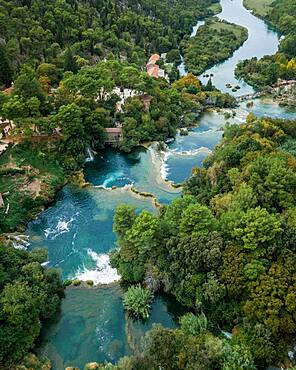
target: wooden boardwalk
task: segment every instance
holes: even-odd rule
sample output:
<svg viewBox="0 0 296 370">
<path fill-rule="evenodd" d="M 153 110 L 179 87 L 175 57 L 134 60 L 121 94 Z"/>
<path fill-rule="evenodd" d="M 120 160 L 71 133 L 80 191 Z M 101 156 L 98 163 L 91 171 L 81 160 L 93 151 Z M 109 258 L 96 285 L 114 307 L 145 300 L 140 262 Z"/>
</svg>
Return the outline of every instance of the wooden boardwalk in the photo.
<svg viewBox="0 0 296 370">
<path fill-rule="evenodd" d="M 279 93 L 282 88 L 286 89 L 293 88 L 295 85 L 296 87 L 296 80 L 283 80 L 272 86 L 269 91 Z M 242 96 L 237 96 L 236 99 L 239 102 L 241 102 L 250 100 L 262 97 L 262 96 L 266 95 L 267 92 L 265 91 L 259 91 L 250 94 L 240 95 Z"/>
<path fill-rule="evenodd" d="M 239 102 L 241 102 L 254 99 L 261 97 L 266 94 L 263 92 L 255 92 L 257 93 L 247 94 L 236 97 L 236 100 Z"/>
</svg>

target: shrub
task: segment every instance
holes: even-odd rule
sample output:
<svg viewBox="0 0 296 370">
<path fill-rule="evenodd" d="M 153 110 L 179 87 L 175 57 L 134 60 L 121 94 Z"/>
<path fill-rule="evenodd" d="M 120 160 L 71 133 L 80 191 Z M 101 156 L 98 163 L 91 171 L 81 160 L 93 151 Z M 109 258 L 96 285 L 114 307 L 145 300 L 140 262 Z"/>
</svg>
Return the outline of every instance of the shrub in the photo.
<svg viewBox="0 0 296 370">
<path fill-rule="evenodd" d="M 134 316 L 139 318 L 146 319 L 149 317 L 149 312 L 151 307 L 151 303 L 153 296 L 151 292 L 147 289 L 143 288 L 140 286 L 131 286 L 124 295 L 123 302 L 125 308 L 128 312 Z"/>
<path fill-rule="evenodd" d="M 65 280 L 63 283 L 64 287 L 66 287 L 72 285 L 72 280 Z"/>
<path fill-rule="evenodd" d="M 206 331 L 207 329 L 208 324 L 206 316 L 203 313 L 197 316 L 192 313 L 187 313 L 181 318 L 180 322 L 182 330 L 188 335 L 198 335 L 201 333 Z"/>
<path fill-rule="evenodd" d="M 81 281 L 77 279 L 75 281 L 74 279 L 72 283 L 74 286 L 78 286 L 81 285 Z"/>
</svg>

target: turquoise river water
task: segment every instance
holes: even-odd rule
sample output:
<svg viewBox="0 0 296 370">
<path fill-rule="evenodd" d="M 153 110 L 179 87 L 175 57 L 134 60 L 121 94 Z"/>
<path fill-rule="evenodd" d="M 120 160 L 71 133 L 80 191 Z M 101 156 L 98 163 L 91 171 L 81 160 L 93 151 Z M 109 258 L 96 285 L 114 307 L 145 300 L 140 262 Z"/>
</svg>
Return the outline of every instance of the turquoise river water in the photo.
<svg viewBox="0 0 296 370">
<path fill-rule="evenodd" d="M 48 266 L 59 268 L 64 279 L 77 278 L 84 280 L 93 280 L 97 287 L 93 288 L 68 288 L 63 302 L 60 317 L 43 331 L 39 351 L 51 358 L 54 370 L 61 370 L 68 366 L 78 366 L 82 368 L 86 362 L 113 362 L 137 349 L 144 333 L 151 328 L 153 323 L 160 323 L 168 327 L 175 327 L 183 309 L 171 298 L 163 296 L 157 297 L 154 302 L 150 319 L 146 323 L 129 320 L 124 313 L 121 297 L 122 291 L 117 282 L 120 278 L 115 270 L 110 267 L 108 252 L 116 247 L 116 239 L 111 227 L 115 208 L 122 203 L 133 204 L 139 211 L 146 209 L 156 212 L 152 198 L 144 198 L 131 192 L 131 185 L 142 191 L 153 193 L 160 203 L 167 204 L 179 195 L 181 190 L 173 189 L 167 179 L 177 183 L 183 182 L 190 174 L 192 167 L 201 166 L 203 160 L 221 139 L 222 129 L 226 122 L 224 112 L 207 112 L 201 116 L 199 126 L 191 130 L 188 136 L 177 136 L 175 142 L 169 145 L 167 151 L 159 152 L 153 144 L 149 149 L 139 148 L 127 155 L 111 149 L 105 150 L 86 164 L 85 173 L 86 179 L 91 185 L 83 190 L 68 185 L 59 193 L 54 204 L 40 215 L 37 219 L 29 224 L 27 231 L 30 243 L 29 248 L 47 247 L 49 255 Z M 212 68 L 209 72 L 214 74 L 213 82 L 224 92 L 226 82 L 240 84 L 242 93 L 252 91 L 251 87 L 234 79 L 234 67 L 240 59 L 274 53 L 278 47 L 278 35 L 267 27 L 264 22 L 255 17 L 242 6 L 242 0 L 221 0 L 223 10 L 219 17 L 247 27 L 249 31 L 249 39 L 228 61 Z M 296 118 L 296 112 L 290 111 L 268 101 L 256 100 L 249 110 L 244 102 L 235 110 L 236 116 L 229 121 L 242 123 L 250 111 L 258 116 L 269 116 L 277 118 Z M 202 23 L 199 21 L 192 33 L 193 37 Z"/>
</svg>

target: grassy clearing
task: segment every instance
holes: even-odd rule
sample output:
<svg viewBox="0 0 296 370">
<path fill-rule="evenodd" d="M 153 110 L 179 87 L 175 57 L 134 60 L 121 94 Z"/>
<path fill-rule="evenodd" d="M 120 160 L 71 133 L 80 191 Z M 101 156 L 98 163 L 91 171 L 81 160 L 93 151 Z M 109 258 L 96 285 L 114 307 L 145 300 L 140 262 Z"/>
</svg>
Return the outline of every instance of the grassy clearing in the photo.
<svg viewBox="0 0 296 370">
<path fill-rule="evenodd" d="M 254 14 L 260 17 L 266 17 L 268 13 L 271 8 L 271 4 L 275 1 L 273 0 L 244 0 L 244 5 L 247 9 L 252 10 L 253 10 Z"/>
<path fill-rule="evenodd" d="M 216 31 L 220 33 L 221 31 L 230 32 L 234 33 L 237 38 L 239 38 L 243 37 L 244 34 L 245 36 L 245 29 L 242 27 L 232 23 L 221 22 L 221 21 L 216 20 L 212 22 L 211 22 L 208 29 Z"/>
<path fill-rule="evenodd" d="M 220 3 L 215 3 L 211 5 L 209 9 L 214 13 L 212 14 L 218 14 L 222 11 L 222 7 L 221 7 Z"/>
</svg>

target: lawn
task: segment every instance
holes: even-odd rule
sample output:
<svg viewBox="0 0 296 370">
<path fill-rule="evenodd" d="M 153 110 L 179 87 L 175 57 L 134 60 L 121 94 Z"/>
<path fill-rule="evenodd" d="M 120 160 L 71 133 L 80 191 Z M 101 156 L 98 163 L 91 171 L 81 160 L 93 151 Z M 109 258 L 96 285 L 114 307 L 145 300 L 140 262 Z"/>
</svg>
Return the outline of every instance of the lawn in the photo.
<svg viewBox="0 0 296 370">
<path fill-rule="evenodd" d="M 275 1 L 273 0 L 244 0 L 244 5 L 247 9 L 252 10 L 255 12 L 253 13 L 261 17 L 266 17 L 266 16 L 271 8 L 270 5 Z"/>
<path fill-rule="evenodd" d="M 218 21 L 215 17 L 214 20 L 210 23 L 210 27 L 208 27 L 212 30 L 217 31 L 217 33 L 221 31 L 232 32 L 236 35 L 237 38 L 241 38 L 245 31 L 246 30 L 242 27 L 231 23 Z"/>
<path fill-rule="evenodd" d="M 211 5 L 210 8 L 210 9 L 213 13 L 214 14 L 218 14 L 222 11 L 222 7 L 221 7 L 220 3 L 215 3 Z"/>
</svg>

